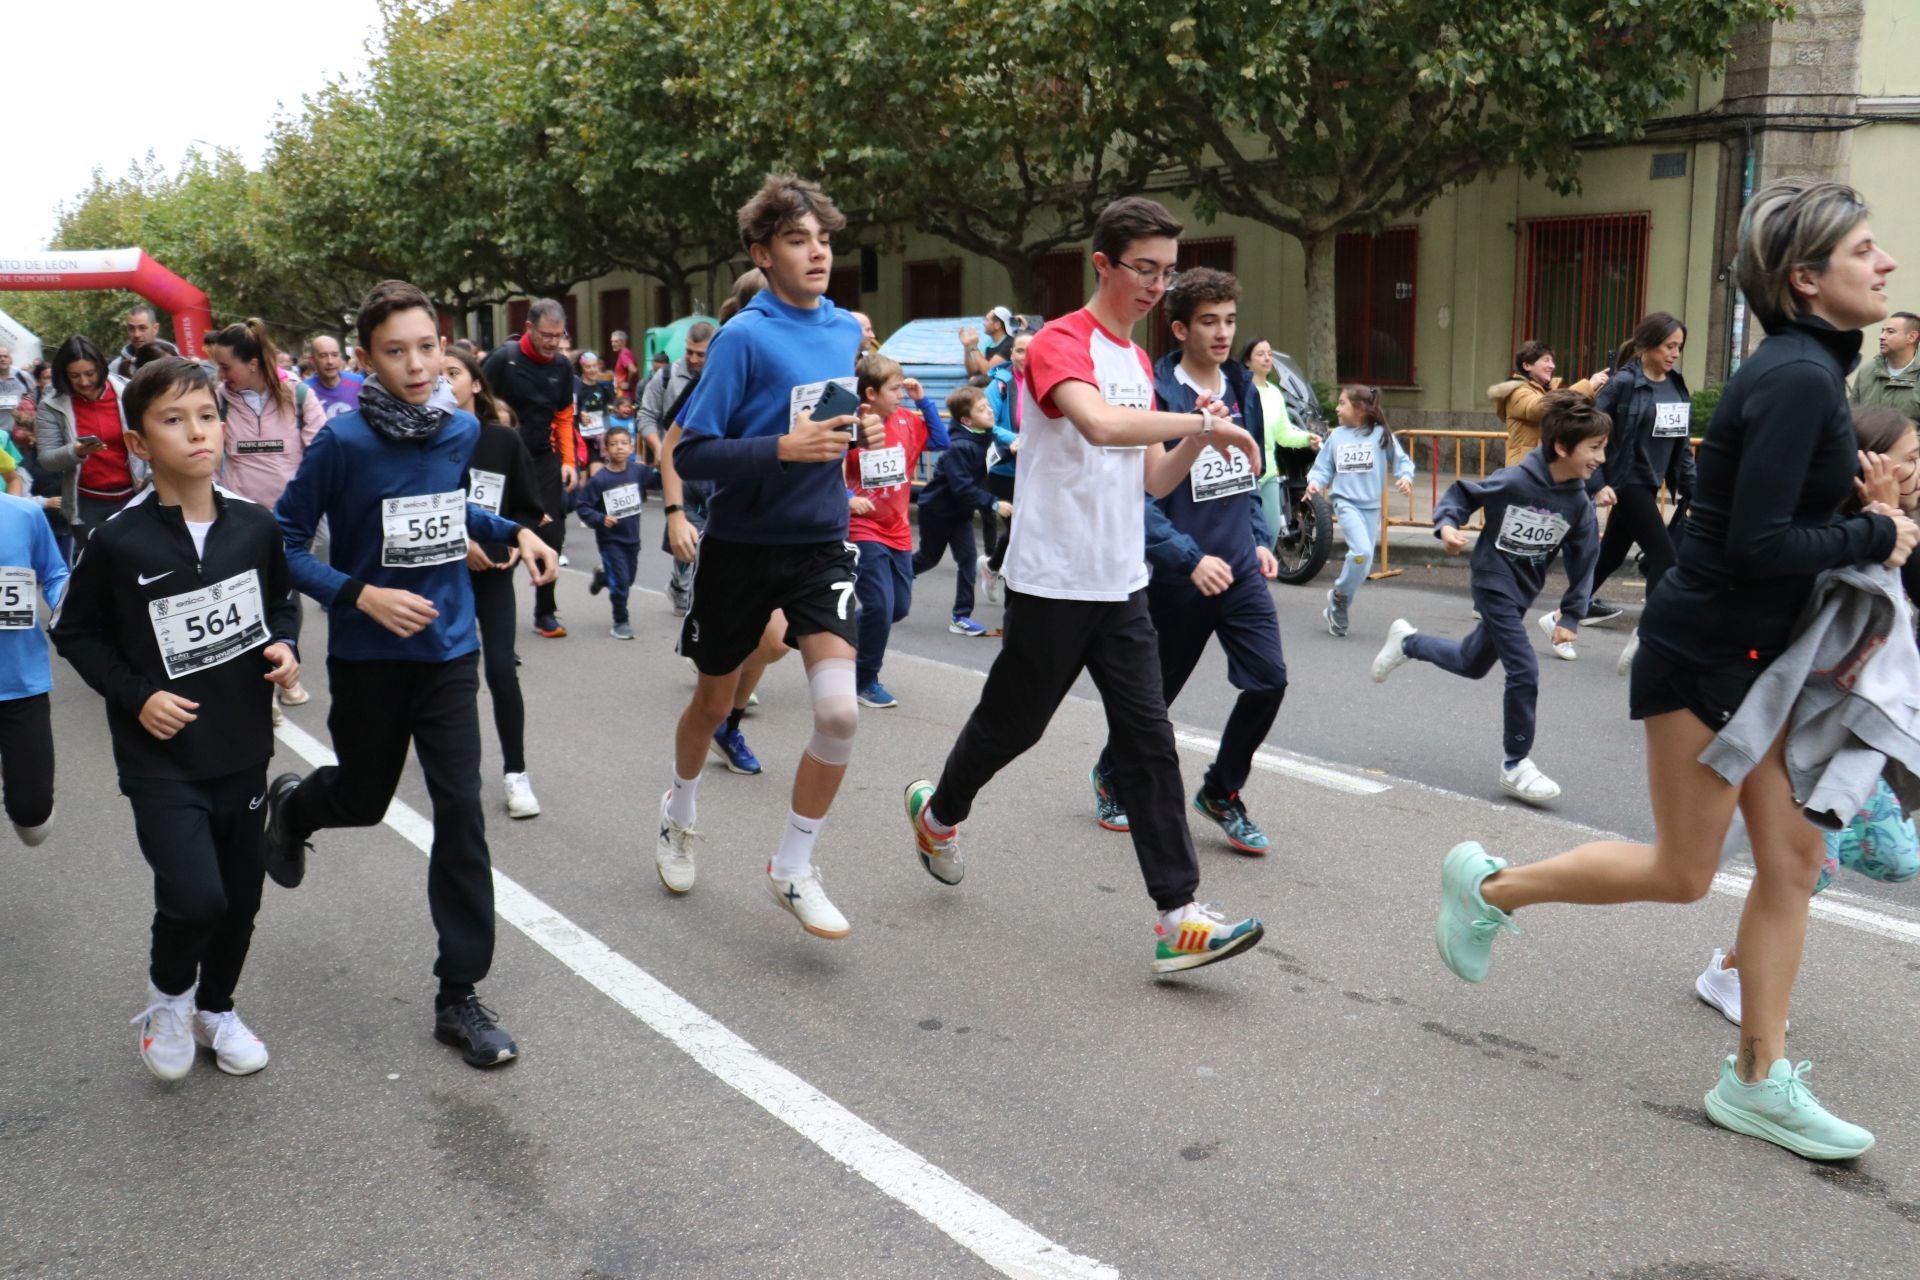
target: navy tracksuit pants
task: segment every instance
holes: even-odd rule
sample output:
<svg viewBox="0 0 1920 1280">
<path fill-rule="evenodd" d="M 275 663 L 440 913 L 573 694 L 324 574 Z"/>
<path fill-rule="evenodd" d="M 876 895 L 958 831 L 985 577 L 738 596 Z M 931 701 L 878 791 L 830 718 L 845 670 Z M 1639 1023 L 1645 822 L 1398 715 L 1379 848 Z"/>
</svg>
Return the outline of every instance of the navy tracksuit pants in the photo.
<svg viewBox="0 0 1920 1280">
<path fill-rule="evenodd" d="M 874 541 L 855 541 L 858 554 L 856 597 L 859 605 L 856 686 L 861 691 L 878 681 L 892 626 L 909 615 L 914 575 L 912 553 Z"/>
<path fill-rule="evenodd" d="M 947 551 L 951 550 L 957 569 L 957 576 L 952 617 L 971 618 L 975 602 L 975 578 L 977 570 L 977 554 L 973 528 L 974 514 L 970 511 L 957 516 L 930 510 L 924 504 L 919 511 L 920 547 L 911 562 L 912 574 L 917 577 L 938 566 Z"/>
<path fill-rule="evenodd" d="M 1154 581 L 1148 588 L 1149 612 L 1158 636 L 1159 662 L 1165 702 L 1170 708 L 1194 670 L 1210 638 L 1217 636 L 1227 657 L 1229 683 L 1241 691 L 1221 736 L 1221 746 L 1204 779 L 1204 790 L 1221 799 L 1240 791 L 1250 774 L 1254 754 L 1271 729 L 1287 688 L 1287 673 L 1273 598 L 1264 578 L 1254 575 L 1237 578 L 1225 592 L 1211 597 L 1203 595 L 1188 580 Z M 1103 749 L 1096 768 L 1104 778 L 1112 775 L 1111 745 Z M 1129 802 L 1116 786 L 1116 794 L 1124 805 Z"/>
<path fill-rule="evenodd" d="M 1515 762 L 1529 755 L 1535 738 L 1539 664 L 1525 628 L 1525 609 L 1500 596 L 1476 590 L 1471 594 L 1481 622 L 1472 632 L 1457 642 L 1421 633 L 1408 637 L 1403 646 L 1406 656 L 1433 664 L 1445 670 L 1475 680 L 1487 675 L 1497 660 L 1505 671 L 1504 718 L 1504 759 Z"/>
</svg>

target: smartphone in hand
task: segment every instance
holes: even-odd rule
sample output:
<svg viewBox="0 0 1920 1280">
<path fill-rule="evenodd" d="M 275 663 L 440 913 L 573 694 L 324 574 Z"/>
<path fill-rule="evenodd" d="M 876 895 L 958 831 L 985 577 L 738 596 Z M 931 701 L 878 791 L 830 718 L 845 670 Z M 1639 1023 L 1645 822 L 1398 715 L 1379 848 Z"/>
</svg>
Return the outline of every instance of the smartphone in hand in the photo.
<svg viewBox="0 0 1920 1280">
<path fill-rule="evenodd" d="M 810 415 L 816 422 L 845 415 L 857 416 L 861 408 L 861 401 L 857 395 L 839 382 L 830 382 Z M 857 424 L 849 424 L 846 429 L 851 434 L 855 432 Z"/>
</svg>

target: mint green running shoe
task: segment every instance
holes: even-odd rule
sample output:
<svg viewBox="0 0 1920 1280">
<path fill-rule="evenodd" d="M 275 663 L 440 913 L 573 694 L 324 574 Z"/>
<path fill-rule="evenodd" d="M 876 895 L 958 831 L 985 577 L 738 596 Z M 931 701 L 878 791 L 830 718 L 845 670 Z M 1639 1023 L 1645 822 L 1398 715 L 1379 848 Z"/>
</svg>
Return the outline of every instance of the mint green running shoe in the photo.
<svg viewBox="0 0 1920 1280">
<path fill-rule="evenodd" d="M 1508 864 L 1504 860 L 1487 854 L 1479 843 L 1470 841 L 1456 845 L 1444 859 L 1442 878 L 1443 898 L 1435 930 L 1435 939 L 1441 958 L 1460 979 L 1478 984 L 1487 978 L 1493 939 L 1501 928 L 1520 934 L 1509 914 L 1489 904 L 1479 892 L 1482 881 Z"/>
<path fill-rule="evenodd" d="M 1841 1160 L 1855 1158 L 1874 1146 L 1875 1136 L 1865 1129 L 1836 1117 L 1822 1106 L 1804 1081 L 1812 1066 L 1807 1060 L 1794 1065 L 1784 1058 L 1774 1061 L 1765 1080 L 1749 1085 L 1739 1078 L 1734 1057 L 1729 1056 L 1722 1063 L 1718 1085 L 1705 1096 L 1705 1108 L 1713 1122 L 1726 1129 L 1768 1141 L 1810 1160 Z"/>
</svg>

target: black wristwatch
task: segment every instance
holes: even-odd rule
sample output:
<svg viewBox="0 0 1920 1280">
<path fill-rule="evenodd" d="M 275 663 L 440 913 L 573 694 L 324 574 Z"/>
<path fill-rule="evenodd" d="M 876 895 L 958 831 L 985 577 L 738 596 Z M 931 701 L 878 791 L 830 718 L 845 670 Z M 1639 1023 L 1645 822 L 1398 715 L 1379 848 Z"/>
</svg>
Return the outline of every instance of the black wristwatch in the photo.
<svg viewBox="0 0 1920 1280">
<path fill-rule="evenodd" d="M 683 504 L 667 504 L 664 508 L 664 514 L 669 515 L 683 511 Z"/>
</svg>

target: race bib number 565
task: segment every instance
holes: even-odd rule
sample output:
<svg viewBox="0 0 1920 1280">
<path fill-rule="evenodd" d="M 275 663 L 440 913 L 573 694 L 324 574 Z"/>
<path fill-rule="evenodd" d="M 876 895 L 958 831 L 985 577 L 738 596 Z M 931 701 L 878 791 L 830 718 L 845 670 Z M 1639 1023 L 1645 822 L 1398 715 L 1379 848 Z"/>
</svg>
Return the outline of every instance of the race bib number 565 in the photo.
<svg viewBox="0 0 1920 1280">
<path fill-rule="evenodd" d="M 466 494 L 457 490 L 448 493 L 384 499 L 382 508 L 383 534 L 381 564 L 385 567 L 427 567 L 465 558 L 467 546 L 465 520 Z"/>
</svg>

